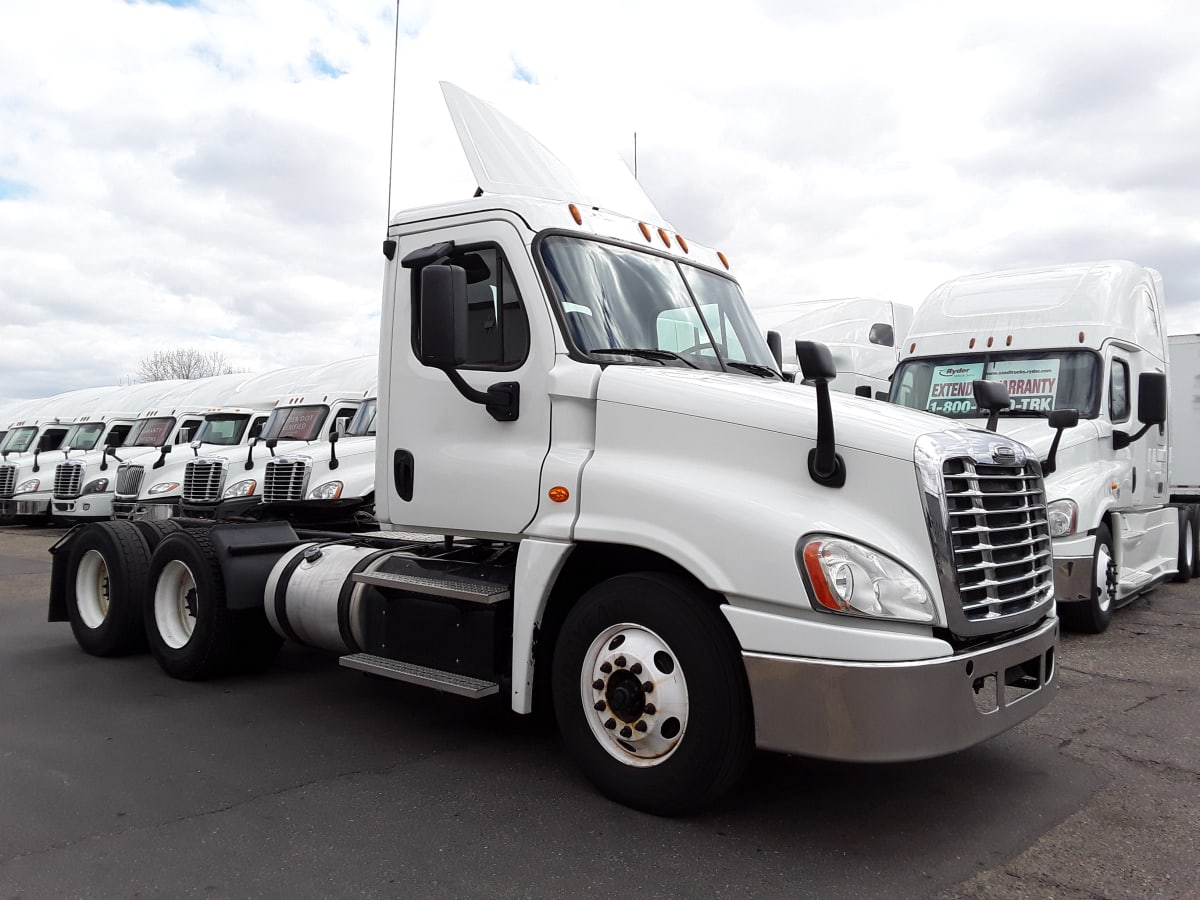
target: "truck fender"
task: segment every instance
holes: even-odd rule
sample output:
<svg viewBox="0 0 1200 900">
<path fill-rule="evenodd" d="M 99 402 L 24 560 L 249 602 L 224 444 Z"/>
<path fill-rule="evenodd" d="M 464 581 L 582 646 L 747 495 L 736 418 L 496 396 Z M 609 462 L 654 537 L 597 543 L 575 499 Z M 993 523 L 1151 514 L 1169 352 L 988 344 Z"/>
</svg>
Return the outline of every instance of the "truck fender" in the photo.
<svg viewBox="0 0 1200 900">
<path fill-rule="evenodd" d="M 220 524 L 213 527 L 209 534 L 209 538 L 216 553 L 226 588 L 226 608 L 233 610 L 263 608 L 265 585 L 273 566 L 284 553 L 302 543 L 289 523 L 280 521 Z"/>
</svg>

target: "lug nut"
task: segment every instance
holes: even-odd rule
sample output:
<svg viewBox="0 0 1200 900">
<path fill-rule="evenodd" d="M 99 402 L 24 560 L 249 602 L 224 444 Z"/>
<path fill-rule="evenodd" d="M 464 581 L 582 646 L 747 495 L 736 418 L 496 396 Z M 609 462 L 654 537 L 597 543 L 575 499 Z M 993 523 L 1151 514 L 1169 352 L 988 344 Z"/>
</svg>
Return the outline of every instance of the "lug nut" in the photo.
<svg viewBox="0 0 1200 900">
<path fill-rule="evenodd" d="M 653 681 L 645 681 L 642 686 L 644 692 L 649 693 L 653 692 Z"/>
<path fill-rule="evenodd" d="M 594 709 L 597 711 L 604 711 L 607 705 L 604 700 L 598 700 L 594 705 Z"/>
<path fill-rule="evenodd" d="M 615 719 L 609 718 L 605 723 L 605 728 L 611 730 L 615 729 L 616 725 Z"/>
<path fill-rule="evenodd" d="M 608 674 L 612 672 L 612 667 L 610 663 L 604 662 L 600 667 L 601 672 Z"/>
<path fill-rule="evenodd" d="M 634 725 L 635 729 L 639 732 L 647 732 L 647 726 L 644 720 L 640 720 Z"/>
<path fill-rule="evenodd" d="M 631 673 L 635 675 L 640 675 L 642 671 L 642 667 L 640 663 L 635 663 L 630 669 Z"/>
<path fill-rule="evenodd" d="M 646 703 L 644 709 L 644 713 L 647 715 L 655 715 L 657 711 L 655 705 L 651 703 Z"/>
<path fill-rule="evenodd" d="M 596 679 L 592 684 L 593 690 L 601 690 L 604 688 L 605 684 L 604 680 L 600 679 Z"/>
<path fill-rule="evenodd" d="M 626 663 L 626 658 L 623 656 L 618 656 L 615 661 L 616 667 L 625 667 Z"/>
<path fill-rule="evenodd" d="M 629 726 L 626 726 L 621 729 L 620 734 L 623 738 L 628 738 L 632 737 L 632 731 Z"/>
</svg>

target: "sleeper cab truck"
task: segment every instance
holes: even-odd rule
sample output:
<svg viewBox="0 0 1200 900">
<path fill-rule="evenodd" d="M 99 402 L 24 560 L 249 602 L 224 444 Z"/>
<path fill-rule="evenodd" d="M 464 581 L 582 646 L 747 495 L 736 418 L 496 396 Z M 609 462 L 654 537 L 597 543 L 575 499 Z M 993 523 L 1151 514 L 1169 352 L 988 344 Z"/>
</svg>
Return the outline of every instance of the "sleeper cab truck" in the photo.
<svg viewBox="0 0 1200 900">
<path fill-rule="evenodd" d="M 828 391 L 834 367 L 825 347 L 806 343 L 798 352 L 813 387 L 786 384 L 723 257 L 658 225 L 589 205 L 538 197 L 550 175 L 522 194 L 517 176 L 500 196 L 495 167 L 472 166 L 483 192 L 475 199 L 398 214 L 389 226 L 381 322 L 376 473 L 378 532 L 329 540 L 278 521 L 156 531 L 167 523 L 106 523 L 77 531 L 54 548 L 50 619 L 69 620 L 81 647 L 100 654 L 142 634 L 160 665 L 175 678 L 196 679 L 263 663 L 283 638 L 329 650 L 350 668 L 473 698 L 497 695 L 517 714 L 552 707 L 570 756 L 602 792 L 623 803 L 663 815 L 695 810 L 733 786 L 757 747 L 847 761 L 909 760 L 947 754 L 989 738 L 1040 710 L 1057 690 L 1056 619 L 1040 462 L 1018 441 L 923 414 Z M 493 110 L 446 86 L 464 142 L 481 154 L 495 134 L 512 143 L 523 133 Z M 500 159 L 538 160 L 537 147 Z"/>
<path fill-rule="evenodd" d="M 281 455 L 317 446 L 347 427 L 377 377 L 378 360 L 372 355 L 332 363 L 314 370 L 306 382 L 291 395 L 279 400 L 260 433 L 246 448 L 220 450 L 189 461 L 185 469 L 180 506 L 181 516 L 214 520 L 235 517 L 255 516 L 260 513 L 266 467 L 269 461 Z"/>
<path fill-rule="evenodd" d="M 259 436 L 272 410 L 280 399 L 289 393 L 312 372 L 314 366 L 295 366 L 244 376 L 231 390 L 223 394 L 223 406 L 206 412 L 203 420 L 190 442 L 188 451 L 181 451 L 164 459 L 127 461 L 118 466 L 113 505 L 113 517 L 125 519 L 165 519 L 177 516 L 188 464 L 191 460 L 236 447 L 245 453 L 250 442 Z"/>
<path fill-rule="evenodd" d="M 997 430 L 1035 449 L 1044 468 L 1059 614 L 1065 626 L 1092 634 L 1106 629 L 1116 608 L 1188 567 L 1179 565 L 1193 521 L 1190 509 L 1170 506 L 1171 432 L 1167 414 L 1168 348 L 1164 331 L 1162 279 L 1156 271 L 1123 260 L 964 276 L 941 285 L 918 308 L 892 384 L 892 402 L 966 421 L 990 415 L 974 401 L 972 382 L 977 379 L 1000 382 L 1007 388 L 1009 406 L 998 411 Z"/>
</svg>

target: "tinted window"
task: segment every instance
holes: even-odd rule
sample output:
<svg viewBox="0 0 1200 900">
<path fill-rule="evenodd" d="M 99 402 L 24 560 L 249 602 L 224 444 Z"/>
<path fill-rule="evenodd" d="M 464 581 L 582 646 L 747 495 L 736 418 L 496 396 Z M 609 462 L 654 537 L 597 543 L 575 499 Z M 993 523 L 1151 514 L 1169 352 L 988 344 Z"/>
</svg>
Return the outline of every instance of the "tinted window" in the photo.
<svg viewBox="0 0 1200 900">
<path fill-rule="evenodd" d="M 1110 378 L 1109 415 L 1112 422 L 1121 422 L 1127 420 L 1130 415 L 1129 378 L 1129 370 L 1126 362 L 1118 359 L 1113 359 Z"/>
</svg>

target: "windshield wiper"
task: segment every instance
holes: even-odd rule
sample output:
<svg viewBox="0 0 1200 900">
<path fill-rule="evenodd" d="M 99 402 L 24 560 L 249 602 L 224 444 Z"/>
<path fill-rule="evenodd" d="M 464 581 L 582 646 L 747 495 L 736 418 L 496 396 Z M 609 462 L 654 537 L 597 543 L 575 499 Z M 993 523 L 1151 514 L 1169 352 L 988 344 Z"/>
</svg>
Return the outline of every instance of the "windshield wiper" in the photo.
<svg viewBox="0 0 1200 900">
<path fill-rule="evenodd" d="M 1047 418 L 1049 413 L 1043 410 L 1031 409 L 1014 409 L 1010 408 L 999 411 L 1002 417 L 1036 417 Z"/>
<path fill-rule="evenodd" d="M 725 360 L 725 366 L 764 377 L 779 378 L 780 376 L 778 372 L 770 367 L 752 363 Z"/>
<path fill-rule="evenodd" d="M 700 368 L 679 354 L 672 351 L 656 349 L 640 348 L 623 348 L 612 347 L 592 349 L 586 352 L 594 354 L 609 354 L 626 355 L 650 359 L 662 362 L 668 359 L 677 360 L 694 369 Z"/>
</svg>

